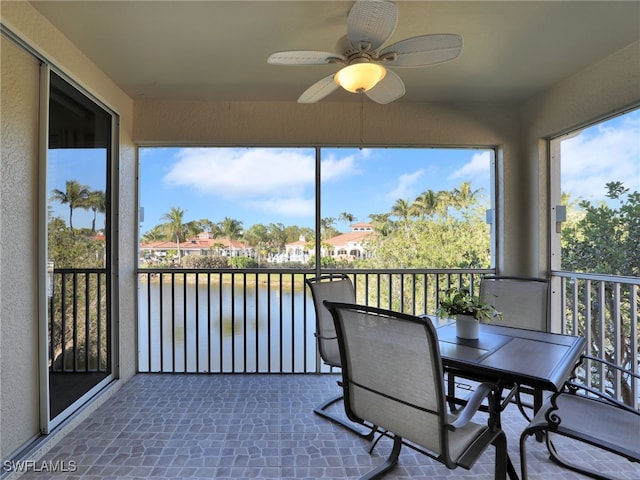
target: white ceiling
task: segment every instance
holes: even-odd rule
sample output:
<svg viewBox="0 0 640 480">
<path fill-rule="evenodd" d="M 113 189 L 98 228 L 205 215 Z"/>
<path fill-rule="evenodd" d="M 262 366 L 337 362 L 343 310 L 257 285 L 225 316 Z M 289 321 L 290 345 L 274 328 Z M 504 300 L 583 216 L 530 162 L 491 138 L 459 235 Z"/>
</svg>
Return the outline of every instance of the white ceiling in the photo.
<svg viewBox="0 0 640 480">
<path fill-rule="evenodd" d="M 347 15 L 354 2 L 330 1 L 31 1 L 33 5 L 133 98 L 227 101 L 295 101 L 309 85 L 337 70 L 337 66 L 275 66 L 267 64 L 266 59 L 272 52 L 284 50 L 312 50 L 337 51 L 337 43 L 346 33 Z M 405 81 L 407 93 L 397 102 L 450 101 L 521 101 L 640 39 L 640 1 L 557 1 L 445 2 L 397 1 L 399 12 L 398 26 L 389 43 L 420 34 L 457 33 L 464 37 L 463 55 L 455 61 L 430 67 L 394 70 Z M 360 97 L 338 89 L 323 101 L 346 101 Z"/>
</svg>

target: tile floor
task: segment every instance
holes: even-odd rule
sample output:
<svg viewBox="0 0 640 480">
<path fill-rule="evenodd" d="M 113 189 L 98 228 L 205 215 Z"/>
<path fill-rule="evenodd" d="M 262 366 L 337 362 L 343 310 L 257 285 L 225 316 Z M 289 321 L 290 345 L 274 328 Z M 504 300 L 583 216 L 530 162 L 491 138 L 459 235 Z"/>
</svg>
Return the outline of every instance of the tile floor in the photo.
<svg viewBox="0 0 640 480">
<path fill-rule="evenodd" d="M 21 480 L 74 479 L 240 479 L 357 479 L 386 458 L 391 441 L 383 438 L 371 457 L 366 450 L 366 441 L 314 414 L 311 409 L 323 400 L 338 393 L 337 375 L 219 375 L 139 374 L 124 385 L 113 397 L 73 430 L 35 463 L 35 467 L 20 476 Z M 493 479 L 493 448 L 489 449 L 469 472 L 460 468 L 451 470 L 425 456 L 403 447 L 398 466 L 384 479 L 447 479 L 470 478 L 477 480 Z M 568 445 L 570 456 L 592 465 L 613 479 L 640 480 L 640 466 L 597 452 L 588 451 Z M 549 461 L 542 445 L 530 439 L 528 443 L 529 475 L 532 480 L 575 479 L 587 478 L 562 468 Z M 515 406 L 509 406 L 503 415 L 503 427 L 508 436 L 510 455 L 519 470 L 518 438 L 525 423 Z M 44 467 L 58 466 L 58 472 L 42 471 Z"/>
</svg>

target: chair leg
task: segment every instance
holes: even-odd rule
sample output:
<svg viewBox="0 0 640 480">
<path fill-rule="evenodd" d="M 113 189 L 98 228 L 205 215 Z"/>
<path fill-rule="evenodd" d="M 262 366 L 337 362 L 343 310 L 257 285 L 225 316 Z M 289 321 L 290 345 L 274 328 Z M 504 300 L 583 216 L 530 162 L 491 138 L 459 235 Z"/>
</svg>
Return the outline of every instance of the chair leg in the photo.
<svg viewBox="0 0 640 480">
<path fill-rule="evenodd" d="M 326 411 L 333 404 L 343 400 L 343 395 L 341 394 L 326 401 L 319 405 L 314 409 L 314 413 L 335 423 L 355 433 L 361 437 L 369 441 L 373 440 L 377 430 L 377 426 L 364 426 L 361 428 L 356 424 L 349 422 L 343 418 Z"/>
<path fill-rule="evenodd" d="M 402 437 L 395 435 L 393 437 L 393 445 L 392 450 L 389 456 L 384 463 L 380 465 L 366 474 L 359 479 L 361 480 L 372 480 L 378 478 L 385 473 L 393 468 L 397 464 L 402 445 Z"/>
<path fill-rule="evenodd" d="M 520 441 L 520 452 L 521 474 L 521 480 L 527 480 L 528 476 L 527 469 L 526 444 L 527 438 L 534 433 L 526 430 L 521 434 Z"/>
<path fill-rule="evenodd" d="M 509 456 L 508 458 L 507 441 L 506 436 L 504 432 L 501 432 L 492 442 L 495 448 L 495 471 L 494 476 L 495 480 L 506 480 L 507 472 L 509 472 L 509 476 L 513 479 L 512 470 L 515 472 Z M 517 474 L 515 478 L 517 479 Z"/>
<path fill-rule="evenodd" d="M 455 377 L 450 371 L 447 375 L 448 397 L 452 401 L 449 401 L 449 407 L 451 412 L 454 413 L 458 410 L 458 406 L 453 399 L 455 399 L 455 385 L 456 387 Z"/>
</svg>

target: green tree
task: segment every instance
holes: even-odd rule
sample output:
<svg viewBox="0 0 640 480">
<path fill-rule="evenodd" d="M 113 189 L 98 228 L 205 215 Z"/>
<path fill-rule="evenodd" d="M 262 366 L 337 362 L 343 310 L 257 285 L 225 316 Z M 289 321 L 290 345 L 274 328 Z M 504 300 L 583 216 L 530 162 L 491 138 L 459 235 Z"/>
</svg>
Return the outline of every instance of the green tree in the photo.
<svg viewBox="0 0 640 480">
<path fill-rule="evenodd" d="M 337 232 L 334 227 L 336 221 L 334 217 L 325 217 L 320 220 L 321 232 L 321 240 L 325 240 L 334 236 Z"/>
<path fill-rule="evenodd" d="M 467 208 L 476 203 L 477 198 L 481 191 L 480 189 L 472 190 L 471 186 L 471 182 L 464 182 L 458 187 L 453 189 L 451 193 L 451 202 L 453 207 L 458 210 L 462 209 Z"/>
<path fill-rule="evenodd" d="M 197 237 L 203 230 L 201 223 L 198 221 L 190 221 L 185 224 L 185 239 Z"/>
<path fill-rule="evenodd" d="M 603 201 L 595 203 L 588 201 L 579 202 L 579 206 L 583 213 L 574 221 L 564 225 L 562 231 L 562 266 L 563 270 L 632 276 L 640 276 L 640 193 L 636 191 L 632 193 L 620 182 L 611 182 L 606 184 L 606 197 L 619 203 L 617 209 Z M 576 218 L 576 214 L 570 217 Z"/>
<path fill-rule="evenodd" d="M 200 232 L 207 232 L 213 234 L 215 237 L 215 235 L 219 229 L 218 228 L 218 227 L 215 223 L 208 219 L 203 219 L 196 221 L 197 224 Z"/>
<path fill-rule="evenodd" d="M 395 228 L 395 224 L 393 220 L 391 220 L 391 214 L 389 213 L 378 214 L 372 213 L 374 214 L 368 214 L 375 231 L 382 236 L 385 237 L 391 234 Z"/>
<path fill-rule="evenodd" d="M 181 257 L 180 242 L 185 239 L 186 231 L 186 227 L 184 223 L 184 218 L 185 210 L 176 207 L 172 207 L 169 212 L 162 215 L 161 220 L 165 220 L 161 227 L 167 237 L 172 239 L 175 238 L 177 243 L 178 264 L 181 262 Z"/>
<path fill-rule="evenodd" d="M 164 232 L 161 225 L 155 226 L 149 231 L 142 235 L 141 240 L 142 243 L 149 243 L 162 240 L 166 237 L 166 232 Z"/>
<path fill-rule="evenodd" d="M 397 217 L 401 223 L 405 228 L 408 226 L 410 217 L 412 216 L 411 205 L 407 200 L 403 199 L 398 199 L 392 207 L 390 212 L 392 216 Z"/>
<path fill-rule="evenodd" d="M 269 242 L 273 252 L 278 252 L 284 251 L 284 246 L 286 242 L 286 237 L 285 228 L 284 224 L 280 223 L 270 223 L 267 228 L 269 235 Z"/>
<path fill-rule="evenodd" d="M 88 187 L 80 184 L 77 180 L 67 180 L 65 191 L 62 191 L 58 189 L 53 189 L 52 192 L 51 200 L 58 201 L 63 204 L 69 204 L 69 227 L 73 233 L 73 225 L 72 221 L 73 215 L 73 210 L 78 207 L 85 208 L 86 202 L 90 194 L 90 191 Z"/>
<path fill-rule="evenodd" d="M 238 239 L 242 235 L 243 231 L 242 222 L 238 220 L 226 217 L 220 222 L 219 226 L 223 236 L 228 239 L 229 243 L 229 248 L 231 252 L 232 244 L 233 240 Z"/>
<path fill-rule="evenodd" d="M 309 240 L 315 238 L 315 233 L 313 229 L 309 228 L 292 225 L 284 228 L 284 232 L 286 237 L 286 243 L 298 241 L 301 237 L 305 237 L 305 240 Z"/>
<path fill-rule="evenodd" d="M 339 216 L 339 221 L 341 221 L 347 224 L 347 226 L 351 225 L 352 223 L 356 221 L 356 217 L 352 214 L 347 212 L 341 212 Z"/>
<path fill-rule="evenodd" d="M 92 210 L 93 214 L 91 231 L 94 233 L 96 232 L 96 221 L 97 213 L 105 213 L 106 209 L 106 199 L 105 192 L 100 190 L 91 191 L 85 201 L 85 205 Z"/>
<path fill-rule="evenodd" d="M 68 227 L 60 217 L 54 217 L 49 222 L 47 231 L 48 235 L 48 252 L 49 260 L 54 262 L 55 268 L 100 268 L 104 266 L 104 242 L 98 241 L 86 236 L 76 234 Z"/>
<path fill-rule="evenodd" d="M 410 213 L 412 216 L 421 217 L 427 216 L 432 217 L 442 209 L 442 192 L 436 192 L 433 190 L 429 189 L 418 196 L 410 206 Z"/>
<path fill-rule="evenodd" d="M 256 254 L 256 260 L 259 265 L 263 256 L 267 253 L 266 249 L 269 239 L 269 232 L 266 226 L 262 224 L 253 224 L 244 234 L 244 238 L 248 244 L 253 247 Z"/>
<path fill-rule="evenodd" d="M 569 211 L 562 232 L 562 270 L 636 277 L 640 276 L 640 192 L 631 192 L 620 182 L 608 182 L 606 186 L 606 196 L 611 200 L 597 202 L 585 201 L 579 202 L 579 212 Z M 597 288 L 587 289 L 585 283 L 579 283 L 579 298 L 588 300 L 574 305 L 570 290 L 572 286 L 568 284 L 567 305 L 567 318 L 577 318 L 578 330 L 586 334 L 587 317 L 592 319 L 603 318 L 603 322 L 591 320 L 588 335 L 592 340 L 590 348 L 610 362 L 630 368 L 638 361 L 638 353 L 631 348 L 632 324 L 638 312 L 632 312 L 634 288 L 616 288 L 614 282 L 602 282 L 603 291 Z M 627 404 L 632 405 L 633 393 L 629 379 L 622 379 L 621 386 L 622 397 Z M 610 386 L 619 381 L 611 370 L 605 370 L 605 378 Z M 563 196 L 564 201 L 572 205 L 568 196 Z M 594 381 L 600 381 L 598 372 Z M 615 345 L 622 346 L 620 353 Z M 574 317 L 574 308 L 579 315 Z"/>
</svg>

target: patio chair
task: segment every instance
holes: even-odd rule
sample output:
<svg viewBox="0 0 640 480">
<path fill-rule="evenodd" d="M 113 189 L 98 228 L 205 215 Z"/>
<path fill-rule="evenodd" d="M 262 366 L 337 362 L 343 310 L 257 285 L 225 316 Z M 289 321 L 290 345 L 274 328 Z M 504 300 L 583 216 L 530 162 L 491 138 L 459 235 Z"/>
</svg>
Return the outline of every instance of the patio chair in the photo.
<svg viewBox="0 0 640 480">
<path fill-rule="evenodd" d="M 402 445 L 407 445 L 440 462 L 451 469 L 462 467 L 469 470 L 490 444 L 496 445 L 495 479 L 506 478 L 508 461 L 506 437 L 503 431 L 496 426 L 495 415 L 491 414 L 487 425 L 471 422 L 472 417 L 486 397 L 495 406 L 493 385 L 486 383 L 480 385 L 467 405 L 457 414 L 450 414 L 446 406 L 443 368 L 436 331 L 429 319 L 368 306 L 330 302 L 325 302 L 334 318 L 341 357 L 343 386 L 347 417 L 358 423 L 371 422 L 385 430 L 385 435 L 393 438 L 393 446 L 389 457 L 380 465 L 361 477 L 362 480 L 377 478 L 394 467 L 397 463 Z"/>
<path fill-rule="evenodd" d="M 545 279 L 511 276 L 485 276 L 480 283 L 479 297 L 494 306 L 497 310 L 503 314 L 503 319 L 499 320 L 500 325 L 539 331 L 548 331 L 548 300 L 549 282 Z M 536 410 L 542 405 L 542 391 L 536 390 L 519 385 L 515 385 L 505 393 L 503 401 L 503 409 L 509 401 L 514 400 L 524 417 L 530 422 L 531 418 L 525 407 Z M 452 375 L 448 380 L 449 396 L 453 399 L 455 388 L 455 379 Z M 533 401 L 525 403 L 522 399 L 522 393 L 532 395 Z"/>
<path fill-rule="evenodd" d="M 350 303 L 355 303 L 355 290 L 350 278 L 344 274 L 325 274 L 313 278 L 309 278 L 305 280 L 311 291 L 316 317 L 316 330 L 314 334 L 317 340 L 320 357 L 325 364 L 331 367 L 341 367 L 341 359 L 333 319 L 330 313 L 322 303 L 326 300 Z M 329 411 L 332 405 L 344 399 L 342 393 L 325 401 L 314 409 L 315 413 L 327 419 L 348 429 L 369 440 L 373 439 L 376 430 L 375 426 L 370 425 L 364 430 L 359 426 L 349 422 L 344 418 Z"/>
<path fill-rule="evenodd" d="M 479 296 L 492 305 L 504 315 L 499 324 L 508 326 L 539 331 L 548 331 L 549 327 L 548 322 L 548 298 L 549 282 L 545 279 L 509 276 L 487 276 L 481 279 Z"/>
<path fill-rule="evenodd" d="M 549 283 L 547 279 L 511 276 L 487 276 L 481 279 L 479 296 L 491 304 L 503 314 L 501 325 L 545 332 L 549 330 L 548 320 L 549 304 Z M 531 408 L 535 410 L 542 405 L 542 391 L 529 388 L 517 384 L 511 391 L 507 393 L 505 398 L 514 398 L 518 407 L 525 418 L 530 421 L 529 416 L 523 407 Z M 523 403 L 521 394 L 531 395 L 533 399 L 532 403 Z"/>
<path fill-rule="evenodd" d="M 619 401 L 605 393 L 572 380 L 566 382 L 564 390 L 549 397 L 522 434 L 520 440 L 521 466 L 522 480 L 527 480 L 526 440 L 530 436 L 544 431 L 548 451 L 552 461 L 572 470 L 600 480 L 611 480 L 611 478 L 561 457 L 552 440 L 553 435 L 565 436 L 618 455 L 632 462 L 640 462 L 640 411 Z M 632 386 L 640 381 L 640 375 L 604 360 L 586 355 L 581 358 L 604 366 L 615 383 L 628 381 Z"/>
</svg>

